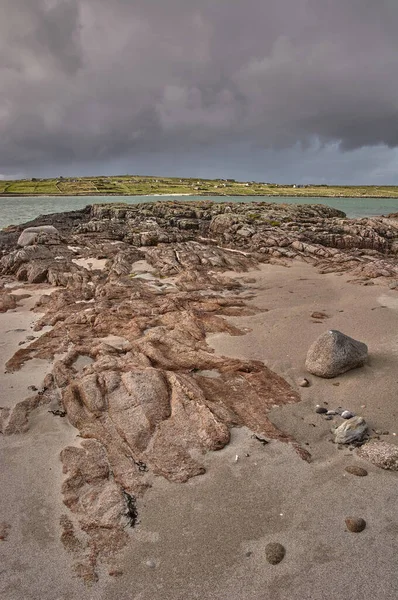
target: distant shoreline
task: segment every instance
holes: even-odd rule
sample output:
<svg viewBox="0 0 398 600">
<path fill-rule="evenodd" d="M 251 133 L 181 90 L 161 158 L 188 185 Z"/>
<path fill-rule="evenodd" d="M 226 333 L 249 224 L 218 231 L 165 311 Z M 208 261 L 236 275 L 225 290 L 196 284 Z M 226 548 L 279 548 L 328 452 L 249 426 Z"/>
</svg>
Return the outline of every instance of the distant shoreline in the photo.
<svg viewBox="0 0 398 600">
<path fill-rule="evenodd" d="M 319 193 L 318 195 L 312 194 L 308 195 L 291 193 L 287 194 L 238 194 L 240 193 L 229 194 L 205 193 L 207 194 L 194 193 L 196 194 L 185 193 L 177 194 L 173 193 L 155 194 L 130 194 L 110 193 L 104 194 L 100 193 L 78 194 L 56 194 L 12 193 L 1 193 L 0 198 L 58 198 L 69 197 L 67 198 L 98 197 L 142 198 L 163 197 L 192 197 L 197 198 L 199 197 L 208 198 L 212 197 L 217 198 L 241 197 L 242 198 L 301 198 L 305 199 L 312 198 L 328 198 L 343 199 L 348 198 L 357 200 L 376 199 L 398 199 L 397 195 L 363 195 L 359 196 L 351 195 L 343 195 Z"/>
</svg>

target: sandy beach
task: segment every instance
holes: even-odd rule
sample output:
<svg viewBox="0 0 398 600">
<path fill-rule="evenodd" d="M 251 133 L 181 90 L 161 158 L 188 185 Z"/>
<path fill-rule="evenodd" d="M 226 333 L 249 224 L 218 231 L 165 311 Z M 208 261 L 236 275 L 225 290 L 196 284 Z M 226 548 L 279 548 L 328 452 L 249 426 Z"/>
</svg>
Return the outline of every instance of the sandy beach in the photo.
<svg viewBox="0 0 398 600">
<path fill-rule="evenodd" d="M 207 341 L 217 354 L 261 361 L 286 379 L 301 396 L 301 402 L 274 408 L 269 415 L 273 423 L 309 450 L 313 459 L 309 464 L 301 459 L 291 445 L 274 440 L 263 446 L 246 427 L 233 429 L 230 443 L 223 450 L 208 453 L 204 458 L 206 473 L 180 485 L 158 477 L 138 505 L 139 521 L 120 557 L 120 577 L 101 577 L 91 588 L 73 576 L 70 557 L 60 542 L 58 519 L 65 510 L 59 492 L 63 476 L 58 454 L 66 444 L 79 445 L 78 433 L 65 418 L 55 417 L 45 405 L 32 413 L 29 431 L 22 435 L 0 436 L 1 480 L 0 520 L 10 526 L 6 541 L 0 542 L 1 564 L 0 590 L 3 599 L 80 600 L 108 599 L 161 600 L 242 600 L 251 599 L 288 600 L 366 598 L 396 599 L 398 588 L 396 546 L 398 523 L 396 512 L 397 473 L 384 471 L 356 457 L 348 448 L 340 450 L 330 439 L 333 422 L 314 412 L 316 403 L 332 408 L 342 407 L 364 416 L 371 429 L 385 433 L 381 438 L 395 443 L 398 432 L 398 413 L 396 405 L 398 294 L 382 285 L 360 286 L 349 282 L 348 274 L 321 275 L 310 265 L 297 261 L 287 266 L 266 264 L 243 275 L 249 305 L 266 310 L 250 316 L 228 317 L 229 322 L 247 332 L 242 336 L 210 334 Z M 319 379 L 304 370 L 305 352 L 318 335 L 331 328 L 340 330 L 369 345 L 369 364 L 332 380 Z M 29 310 L 40 287 L 21 286 L 17 291 L 33 294 L 14 310 L 0 315 L 3 367 L 38 317 Z M 46 367 L 27 363 L 18 375 L 1 375 L 2 397 L 10 405 L 27 396 L 27 385 L 39 385 L 38 377 L 45 374 Z M 285 545 L 287 555 L 281 564 L 272 566 L 265 561 L 265 546 L 274 541 Z M 360 535 L 347 532 L 344 521 L 347 516 L 362 516 L 368 524 Z M 365 466 L 369 473 L 366 478 L 354 477 L 343 470 L 350 464 Z M 296 383 L 303 375 L 310 380 L 309 388 L 299 388 Z M 329 315 L 320 322 L 310 316 L 315 311 Z M 26 330 L 11 333 L 10 329 Z"/>
</svg>

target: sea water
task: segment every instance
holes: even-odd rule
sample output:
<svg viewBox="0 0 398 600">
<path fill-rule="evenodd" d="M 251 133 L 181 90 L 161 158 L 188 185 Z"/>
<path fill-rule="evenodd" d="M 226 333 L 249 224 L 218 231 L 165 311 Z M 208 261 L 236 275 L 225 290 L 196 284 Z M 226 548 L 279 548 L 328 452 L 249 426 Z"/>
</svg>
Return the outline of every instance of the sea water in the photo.
<svg viewBox="0 0 398 600">
<path fill-rule="evenodd" d="M 145 202 L 167 200 L 179 200 L 174 196 L 78 196 L 64 196 L 60 197 L 0 197 L 0 228 L 13 224 L 24 223 L 40 215 L 81 209 L 90 204 L 101 203 L 120 202 L 130 204 L 136 204 Z M 394 212 L 398 212 L 398 198 L 338 198 L 304 197 L 262 197 L 258 196 L 252 197 L 230 196 L 181 196 L 181 200 L 211 200 L 217 202 L 257 202 L 262 201 L 280 203 L 315 204 L 324 204 L 341 210 L 346 213 L 348 217 L 361 217 L 383 215 Z"/>
</svg>

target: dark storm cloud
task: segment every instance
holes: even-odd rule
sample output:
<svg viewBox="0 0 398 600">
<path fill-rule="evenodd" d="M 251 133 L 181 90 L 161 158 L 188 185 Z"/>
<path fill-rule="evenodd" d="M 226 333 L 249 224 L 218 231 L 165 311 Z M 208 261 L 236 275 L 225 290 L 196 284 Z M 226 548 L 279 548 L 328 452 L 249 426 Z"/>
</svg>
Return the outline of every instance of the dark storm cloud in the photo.
<svg viewBox="0 0 398 600">
<path fill-rule="evenodd" d="M 378 145 L 398 146 L 398 4 L 395 0 L 200 0 L 0 0 L 0 172 L 32 170 L 51 164 L 56 168 L 75 163 L 100 164 L 120 158 L 176 153 L 193 156 L 208 150 L 217 161 L 225 149 L 251 143 L 254 153 L 284 149 L 311 148 L 314 138 L 338 151 Z"/>
</svg>

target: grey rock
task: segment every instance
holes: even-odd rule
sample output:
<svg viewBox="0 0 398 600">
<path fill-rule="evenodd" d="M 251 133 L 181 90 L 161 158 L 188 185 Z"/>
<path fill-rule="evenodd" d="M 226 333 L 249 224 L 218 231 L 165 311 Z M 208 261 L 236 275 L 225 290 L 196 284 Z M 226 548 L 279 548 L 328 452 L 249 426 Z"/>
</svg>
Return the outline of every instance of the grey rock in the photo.
<svg viewBox="0 0 398 600">
<path fill-rule="evenodd" d="M 156 562 L 152 559 L 150 559 L 146 561 L 146 565 L 147 567 L 152 569 L 156 568 Z"/>
<path fill-rule="evenodd" d="M 333 378 L 347 371 L 357 367 L 363 366 L 368 356 L 368 349 L 366 345 L 336 330 L 329 330 L 323 334 L 313 343 L 308 352 L 305 365 L 309 372 L 320 377 L 327 378 Z"/>
<path fill-rule="evenodd" d="M 347 444 L 356 441 L 362 440 L 367 430 L 367 425 L 365 419 L 359 416 L 356 416 L 346 421 L 336 428 L 334 432 L 336 444 Z"/>
<path fill-rule="evenodd" d="M 328 410 L 326 414 L 329 416 L 334 416 L 338 414 L 337 411 L 333 410 Z"/>
<path fill-rule="evenodd" d="M 398 446 L 382 441 L 373 441 L 365 444 L 357 451 L 358 456 L 367 460 L 380 468 L 388 470 L 398 471 Z"/>
<path fill-rule="evenodd" d="M 355 416 L 354 415 L 353 413 L 347 410 L 346 410 L 341 413 L 341 417 L 344 419 L 350 419 Z"/>
<path fill-rule="evenodd" d="M 57 229 L 53 226 L 49 225 L 43 225 L 45 226 L 31 227 L 27 228 L 23 230 L 18 239 L 17 244 L 22 247 L 29 246 L 35 244 L 41 234 L 59 237 L 59 233 Z"/>
<path fill-rule="evenodd" d="M 317 407 L 316 405 L 315 412 L 318 414 L 325 414 L 327 413 L 327 409 L 324 407 L 318 405 Z"/>
</svg>

